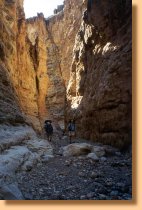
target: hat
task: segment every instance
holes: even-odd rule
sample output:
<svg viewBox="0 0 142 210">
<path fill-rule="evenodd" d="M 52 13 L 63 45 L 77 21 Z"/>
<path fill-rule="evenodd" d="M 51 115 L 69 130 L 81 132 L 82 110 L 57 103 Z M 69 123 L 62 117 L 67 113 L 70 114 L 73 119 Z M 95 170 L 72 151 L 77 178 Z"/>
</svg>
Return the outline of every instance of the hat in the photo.
<svg viewBox="0 0 142 210">
<path fill-rule="evenodd" d="M 46 120 L 45 123 L 49 123 L 48 122 L 52 123 L 52 121 L 50 120 Z"/>
</svg>

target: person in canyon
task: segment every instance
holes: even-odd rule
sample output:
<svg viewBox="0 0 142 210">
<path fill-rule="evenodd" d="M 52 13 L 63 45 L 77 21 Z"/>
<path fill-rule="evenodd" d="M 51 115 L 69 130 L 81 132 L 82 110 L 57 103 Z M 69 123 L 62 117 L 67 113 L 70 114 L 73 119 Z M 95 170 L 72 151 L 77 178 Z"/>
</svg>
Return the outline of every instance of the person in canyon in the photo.
<svg viewBox="0 0 142 210">
<path fill-rule="evenodd" d="M 45 129 L 48 141 L 51 141 L 52 139 L 53 131 L 53 127 L 51 123 L 53 122 L 50 120 L 46 120 L 45 123 L 44 127 Z"/>
<path fill-rule="evenodd" d="M 76 136 L 75 135 L 75 121 L 74 120 L 70 120 L 68 126 L 68 135 L 69 133 L 70 145 L 72 141 L 72 137 Z"/>
</svg>

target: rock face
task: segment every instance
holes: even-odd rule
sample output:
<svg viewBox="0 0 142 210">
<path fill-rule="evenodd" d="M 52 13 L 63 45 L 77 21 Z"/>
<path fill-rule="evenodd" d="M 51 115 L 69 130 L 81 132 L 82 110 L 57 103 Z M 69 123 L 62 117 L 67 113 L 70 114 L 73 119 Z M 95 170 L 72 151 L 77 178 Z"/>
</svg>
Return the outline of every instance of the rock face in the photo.
<svg viewBox="0 0 142 210">
<path fill-rule="evenodd" d="M 3 70 L 3 74 L 7 74 L 10 82 L 13 88 L 12 90 L 15 97 L 16 97 L 22 114 L 26 116 L 25 118 L 26 122 L 32 124 L 37 130 L 41 130 L 41 127 L 39 119 L 37 100 L 36 78 L 35 73 L 32 67 L 26 44 L 26 26 L 25 17 L 23 9 L 23 1 L 18 0 L 16 1 L 1 1 L 1 14 L 0 21 L 1 25 L 0 40 L 0 45 L 2 49 L 2 53 L 0 57 L 0 61 L 4 67 Z M 4 97 L 6 96 L 4 93 Z M 17 107 L 14 108 L 17 109 Z M 28 101 L 27 99 L 28 96 Z"/>
<path fill-rule="evenodd" d="M 10 79 L 7 71 L 5 67 L 1 64 L 0 65 L 0 101 L 0 124 L 7 123 L 11 123 L 9 124 L 15 125 L 20 123 L 24 123 L 24 118 L 20 110 L 20 105 L 19 107 L 18 99 L 14 93 L 14 89 L 10 81 Z"/>
<path fill-rule="evenodd" d="M 44 18 L 42 14 L 39 14 L 38 17 L 27 21 L 26 25 L 27 29 L 26 37 L 27 39 L 26 45 L 27 43 L 28 58 L 30 61 L 30 67 L 35 74 L 33 79 L 34 79 L 35 86 L 34 88 L 36 91 L 36 101 L 35 99 L 38 109 L 38 117 L 41 123 L 42 124 L 45 119 L 47 115 L 47 112 L 45 100 L 47 93 L 48 78 L 47 73 L 47 54 L 46 43 L 47 35 L 46 26 Z"/>
<path fill-rule="evenodd" d="M 29 49 L 30 45 L 27 39 L 26 25 L 25 16 L 23 10 L 23 1 L 19 0 L 10 1 L 8 0 L 0 0 L 0 24 L 1 28 L 0 33 L 0 101 L 0 175 L 0 199 L 22 199 L 22 195 L 17 186 L 15 178 L 15 173 L 18 170 L 29 170 L 42 159 L 42 156 L 52 156 L 52 148 L 46 140 L 38 138 L 32 128 L 27 125 L 32 125 L 37 131 L 41 131 L 41 122 L 40 120 L 41 112 L 38 105 L 41 100 L 37 90 L 36 75 L 37 75 L 34 69 Z"/>
<path fill-rule="evenodd" d="M 74 49 L 74 56 L 72 64 L 71 76 L 67 90 L 68 98 L 68 102 L 70 109 L 68 113 L 68 117 L 74 116 L 76 119 L 78 135 L 94 141 L 101 141 L 104 143 L 111 144 L 120 147 L 127 145 L 131 140 L 131 97 L 132 93 L 131 88 L 131 78 L 132 74 L 131 67 L 131 59 L 132 61 L 131 52 L 131 3 L 129 0 L 119 1 L 105 1 L 89 0 L 87 4 L 87 9 L 84 14 L 80 28 L 76 38 Z"/>
<path fill-rule="evenodd" d="M 9 1 L 4 1 L 0 0 L 0 28 L 1 26 L 0 35 L 0 91 L 0 124 L 5 123 L 10 123 L 14 124 L 19 123 L 23 123 L 24 121 L 23 116 L 20 109 L 19 100 L 16 93 L 16 89 L 14 83 L 13 85 L 12 75 L 10 72 L 16 71 L 16 38 L 15 27 L 16 17 L 15 10 L 16 6 L 13 2 L 9 3 Z"/>
<path fill-rule="evenodd" d="M 56 15 L 45 19 L 41 13 L 37 17 L 31 18 L 26 21 L 27 33 L 27 38 L 28 42 L 26 42 L 27 47 L 27 51 L 31 62 L 28 69 L 33 69 L 35 76 L 37 95 L 38 116 L 40 119 L 41 125 L 43 122 L 47 117 L 53 119 L 55 125 L 59 124 L 58 125 L 62 128 L 64 128 L 65 115 L 66 89 L 69 79 L 70 68 L 72 60 L 72 52 L 75 41 L 75 37 L 81 22 L 81 18 L 84 6 L 85 5 L 82 0 L 79 1 L 77 8 L 75 0 L 66 0 L 64 6 L 64 11 L 59 6 L 59 10 Z"/>
<path fill-rule="evenodd" d="M 9 184 L 11 185 L 6 185 L 0 188 L 0 196 L 3 201 L 3 199 L 10 200 L 24 200 L 24 198 L 22 194 L 18 188 L 19 187 L 15 184 Z"/>
<path fill-rule="evenodd" d="M 78 0 L 77 4 L 75 0 L 65 0 L 64 5 L 64 10 L 59 13 L 56 15 L 46 20 L 48 28 L 51 34 L 55 44 L 57 46 L 59 54 L 61 72 L 66 87 L 67 87 L 70 75 L 70 69 L 72 61 L 73 55 L 73 49 L 75 42 L 75 37 L 77 33 L 81 23 L 81 18 L 86 6 L 86 3 L 83 2 L 83 0 Z"/>
<path fill-rule="evenodd" d="M 81 18 L 85 5 L 82 0 L 78 0 L 77 5 L 75 0 L 65 0 L 64 5 L 64 10 L 61 11 L 56 15 L 47 19 L 46 20 L 47 30 L 48 34 L 47 41 L 47 70 L 49 81 L 47 91 L 46 104 L 52 118 L 59 123 L 60 127 L 64 128 L 64 122 L 66 119 L 66 112 L 65 108 L 66 104 L 66 90 L 68 83 L 70 75 L 70 69 L 72 61 L 73 55 L 72 56 L 73 49 L 75 42 L 75 37 L 80 26 L 81 22 Z"/>
<path fill-rule="evenodd" d="M 38 73 L 36 68 L 35 70 L 35 66 L 37 62 L 35 59 L 33 63 L 33 61 L 31 57 L 32 51 L 31 53 L 32 50 L 30 46 L 29 41 L 27 37 L 27 27 L 24 13 L 23 8 L 23 4 L 21 4 L 18 8 L 18 29 L 17 34 L 18 32 L 17 39 L 17 67 L 18 75 L 16 75 L 16 79 L 18 84 L 17 88 L 18 96 L 20 103 L 21 108 L 25 115 L 28 122 L 33 125 L 33 126 L 37 131 L 41 131 L 41 126 L 40 121 L 41 111 L 38 104 L 40 103 L 40 97 L 38 83 Z M 43 111 L 44 109 L 44 102 L 43 104 Z M 43 94 L 44 96 L 44 92 L 43 90 Z"/>
<path fill-rule="evenodd" d="M 19 101 L 20 107 L 26 117 L 26 121 L 32 125 L 39 133 L 42 129 L 43 123 L 46 118 L 50 118 L 54 120 L 55 124 L 59 124 L 63 128 L 65 118 L 66 88 L 69 80 L 71 61 L 72 63 L 72 52 L 75 41 L 75 37 L 81 22 L 81 18 L 85 5 L 82 0 L 79 0 L 77 7 L 75 0 L 65 0 L 64 9 L 59 6 L 57 14 L 49 18 L 45 19 L 42 13 L 36 17 L 25 20 L 25 17 L 23 7 L 23 1 L 17 0 L 12 2 L 6 1 L 2 1 L 2 12 L 1 21 L 4 26 L 1 34 L 2 38 L 1 47 L 1 58 L 6 65 L 9 72 L 14 89 Z"/>
<path fill-rule="evenodd" d="M 37 138 L 36 134 L 33 130 L 33 129 L 28 126 L 19 125 L 17 126 L 4 125 L 0 125 L 0 178 L 0 199 L 15 200 L 19 200 L 23 199 L 17 185 L 17 181 L 15 178 L 15 174 L 19 171 L 30 171 L 37 163 L 42 161 L 42 158 L 44 161 L 44 156 L 49 157 L 53 157 L 53 150 L 51 146 L 46 140 Z"/>
</svg>

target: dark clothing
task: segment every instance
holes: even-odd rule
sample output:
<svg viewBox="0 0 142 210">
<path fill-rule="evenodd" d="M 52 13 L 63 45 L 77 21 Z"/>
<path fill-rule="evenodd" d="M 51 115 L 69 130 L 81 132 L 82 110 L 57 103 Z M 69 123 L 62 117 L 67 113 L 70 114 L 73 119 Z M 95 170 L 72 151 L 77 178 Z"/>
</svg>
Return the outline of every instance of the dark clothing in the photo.
<svg viewBox="0 0 142 210">
<path fill-rule="evenodd" d="M 52 135 L 53 133 L 53 128 L 51 124 L 46 123 L 45 126 L 45 130 L 48 135 Z"/>
<path fill-rule="evenodd" d="M 69 122 L 68 127 L 68 133 L 70 141 L 70 144 L 72 139 L 75 135 L 75 123 L 73 122 Z"/>
<path fill-rule="evenodd" d="M 53 128 L 51 122 L 53 121 L 49 120 L 46 120 L 45 122 L 44 129 L 45 129 L 48 141 L 51 141 L 52 139 L 53 132 Z"/>
<path fill-rule="evenodd" d="M 68 127 L 68 131 L 75 131 L 75 123 L 71 123 L 73 122 L 69 123 Z"/>
</svg>

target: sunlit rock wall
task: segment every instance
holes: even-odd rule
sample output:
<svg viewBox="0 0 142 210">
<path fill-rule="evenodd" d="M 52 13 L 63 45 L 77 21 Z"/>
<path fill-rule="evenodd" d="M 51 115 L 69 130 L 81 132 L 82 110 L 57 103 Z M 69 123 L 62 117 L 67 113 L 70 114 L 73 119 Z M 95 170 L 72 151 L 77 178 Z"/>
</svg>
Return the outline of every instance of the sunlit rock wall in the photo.
<svg viewBox="0 0 142 210">
<path fill-rule="evenodd" d="M 21 123 L 24 123 L 25 120 L 20 107 L 18 95 L 17 91 L 16 86 L 18 82 L 16 77 L 17 71 L 17 49 L 16 45 L 17 41 L 16 42 L 17 28 L 17 23 L 16 12 L 19 2 L 20 1 L 8 1 L 0 0 L 0 29 L 1 27 L 0 34 L 0 124 L 6 123 L 14 125 Z"/>
</svg>

